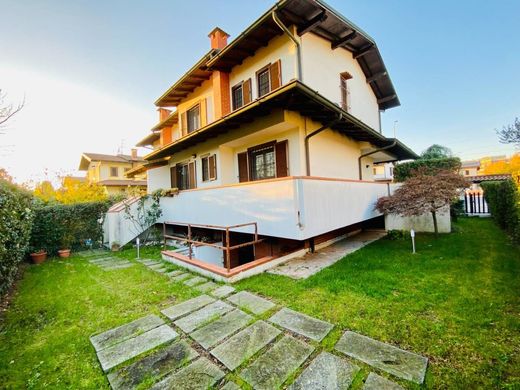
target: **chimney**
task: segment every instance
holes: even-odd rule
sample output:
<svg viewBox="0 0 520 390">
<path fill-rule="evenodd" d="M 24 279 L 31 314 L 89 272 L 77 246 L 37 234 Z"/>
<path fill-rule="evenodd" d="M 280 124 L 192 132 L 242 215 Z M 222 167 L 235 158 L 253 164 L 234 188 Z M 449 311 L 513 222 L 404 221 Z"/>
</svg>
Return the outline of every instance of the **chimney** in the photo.
<svg viewBox="0 0 520 390">
<path fill-rule="evenodd" d="M 216 27 L 210 32 L 208 36 L 210 39 L 211 49 L 216 49 L 220 50 L 224 48 L 227 44 L 227 39 L 230 35 L 218 27 Z"/>
<path fill-rule="evenodd" d="M 133 148 L 131 150 L 131 155 L 132 159 L 137 159 L 137 149 Z"/>
<path fill-rule="evenodd" d="M 171 110 L 166 109 L 162 108 L 158 108 L 159 116 L 159 122 L 161 122 L 167 118 L 171 113 Z"/>
</svg>

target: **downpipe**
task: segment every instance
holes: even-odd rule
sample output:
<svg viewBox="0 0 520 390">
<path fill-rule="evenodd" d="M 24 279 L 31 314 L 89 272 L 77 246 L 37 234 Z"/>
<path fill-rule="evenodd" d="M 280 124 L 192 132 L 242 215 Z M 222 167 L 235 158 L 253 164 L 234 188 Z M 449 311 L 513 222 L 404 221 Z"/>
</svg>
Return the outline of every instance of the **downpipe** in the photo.
<svg viewBox="0 0 520 390">
<path fill-rule="evenodd" d="M 296 46 L 297 52 L 297 79 L 298 81 L 302 81 L 302 77 L 301 54 L 301 46 L 299 41 L 281 21 L 276 14 L 276 10 L 271 13 L 273 20 L 288 37 L 293 41 Z"/>
</svg>

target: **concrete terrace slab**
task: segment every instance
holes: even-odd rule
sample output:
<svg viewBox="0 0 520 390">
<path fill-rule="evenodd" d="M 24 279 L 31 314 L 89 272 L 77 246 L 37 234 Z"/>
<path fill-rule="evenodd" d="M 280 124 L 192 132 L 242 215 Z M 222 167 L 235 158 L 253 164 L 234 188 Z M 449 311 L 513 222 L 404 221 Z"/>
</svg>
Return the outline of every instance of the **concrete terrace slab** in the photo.
<svg viewBox="0 0 520 390">
<path fill-rule="evenodd" d="M 193 349 L 184 341 L 179 341 L 159 350 L 148 356 L 128 366 L 111 373 L 107 377 L 113 390 L 132 389 L 138 387 L 143 381 L 151 377 L 159 378 L 176 369 L 197 357 L 198 353 Z"/>
<path fill-rule="evenodd" d="M 333 325 L 329 323 L 292 310 L 287 308 L 283 308 L 272 316 L 269 320 L 271 322 L 294 332 L 317 341 L 321 341 L 332 329 Z"/>
<path fill-rule="evenodd" d="M 335 349 L 345 354 L 398 377 L 422 384 L 426 371 L 428 359 L 424 357 L 375 340 L 365 336 L 349 331 L 347 331 L 336 344 Z"/>
<path fill-rule="evenodd" d="M 252 385 L 254 389 L 263 390 L 269 390 L 279 388 L 289 377 L 310 355 L 315 348 L 290 336 L 285 336 L 280 340 L 274 346 L 262 355 L 240 374 L 240 377 Z"/>
<path fill-rule="evenodd" d="M 308 253 L 301 257 L 295 258 L 284 263 L 267 271 L 269 273 L 281 275 L 296 279 L 305 279 L 317 273 L 323 269 L 330 266 L 340 260 L 347 255 L 360 249 L 370 243 L 377 240 L 386 235 L 386 232 L 372 231 L 366 231 L 353 236 L 348 237 L 329 246 L 318 250 L 313 253 Z"/>
<path fill-rule="evenodd" d="M 152 387 L 153 390 L 173 389 L 178 390 L 184 390 L 207 389 L 213 386 L 219 380 L 224 377 L 225 373 L 203 356 L 183 369 L 176 373 L 169 375 Z"/>
<path fill-rule="evenodd" d="M 218 298 L 223 298 L 229 295 L 235 291 L 235 288 L 231 286 L 227 285 L 224 285 L 220 287 L 211 292 L 211 296 L 212 295 Z"/>
<path fill-rule="evenodd" d="M 135 336 L 164 324 L 166 323 L 161 318 L 156 315 L 148 315 L 148 316 L 140 318 L 131 322 L 91 337 L 90 340 L 96 351 L 99 351 L 124 341 Z"/>
<path fill-rule="evenodd" d="M 201 292 L 207 292 L 215 289 L 218 285 L 215 283 L 211 281 L 195 286 L 195 289 Z"/>
<path fill-rule="evenodd" d="M 216 301 L 174 322 L 174 324 L 180 328 L 185 332 L 189 333 L 211 321 L 215 319 L 232 310 L 234 308 L 232 306 L 222 301 Z"/>
<path fill-rule="evenodd" d="M 252 312 L 253 314 L 260 315 L 273 308 L 276 305 L 268 300 L 246 291 L 241 291 L 227 298 L 228 301 L 245 310 Z"/>
<path fill-rule="evenodd" d="M 211 303 L 215 302 L 215 299 L 206 295 L 202 295 L 183 302 L 167 308 L 161 311 L 161 313 L 173 321 L 185 315 L 201 308 Z"/>
<path fill-rule="evenodd" d="M 277 337 L 282 332 L 265 322 L 260 320 L 236 334 L 229 339 L 212 350 L 211 354 L 224 364 L 228 369 L 233 370 L 243 363 Z"/>
<path fill-rule="evenodd" d="M 208 349 L 248 324 L 253 318 L 245 313 L 237 309 L 235 309 L 218 319 L 199 329 L 190 335 L 191 337 L 206 349 Z"/>
<path fill-rule="evenodd" d="M 332 354 L 323 352 L 317 356 L 288 389 L 289 390 L 324 389 L 333 389 L 337 390 L 349 388 L 354 378 L 360 369 L 356 366 Z"/>
<path fill-rule="evenodd" d="M 397 384 L 393 382 L 374 373 L 370 373 L 362 389 L 363 390 L 404 390 L 404 388 Z"/>
<path fill-rule="evenodd" d="M 194 286 L 208 281 L 207 279 L 202 277 L 197 276 L 195 277 L 190 279 L 183 282 L 184 285 L 190 286 Z"/>
<path fill-rule="evenodd" d="M 172 281 L 179 282 L 186 279 L 187 278 L 192 276 L 191 274 L 187 273 L 183 273 L 176 276 L 170 278 Z"/>
<path fill-rule="evenodd" d="M 167 325 L 162 325 L 137 336 L 126 340 L 120 343 L 104 349 L 98 352 L 98 358 L 101 364 L 103 371 L 106 372 L 120 364 L 145 352 L 175 339 L 179 334 Z"/>
</svg>

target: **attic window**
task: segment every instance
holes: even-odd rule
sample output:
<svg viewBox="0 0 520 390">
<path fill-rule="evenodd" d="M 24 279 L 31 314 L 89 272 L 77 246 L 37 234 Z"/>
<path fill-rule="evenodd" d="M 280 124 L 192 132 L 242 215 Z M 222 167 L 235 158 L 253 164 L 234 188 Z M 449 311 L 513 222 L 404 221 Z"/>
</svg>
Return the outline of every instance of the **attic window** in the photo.
<svg viewBox="0 0 520 390">
<path fill-rule="evenodd" d="M 350 92 L 348 86 L 347 80 L 352 79 L 352 77 L 349 72 L 344 72 L 340 74 L 340 81 L 341 103 L 341 108 L 346 111 L 349 112 L 351 111 L 351 104 Z"/>
</svg>

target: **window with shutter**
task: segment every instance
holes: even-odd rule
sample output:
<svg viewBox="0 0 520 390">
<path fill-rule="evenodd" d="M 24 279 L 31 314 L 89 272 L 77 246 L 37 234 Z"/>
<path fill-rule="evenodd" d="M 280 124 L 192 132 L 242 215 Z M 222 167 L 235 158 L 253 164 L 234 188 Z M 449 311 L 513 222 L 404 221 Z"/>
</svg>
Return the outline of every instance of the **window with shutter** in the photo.
<svg viewBox="0 0 520 390">
<path fill-rule="evenodd" d="M 185 136 L 186 135 L 188 131 L 187 130 L 187 112 L 183 112 L 182 114 L 181 112 L 181 136 Z"/>
<path fill-rule="evenodd" d="M 258 72 L 257 75 L 258 97 L 261 97 L 265 95 L 270 92 L 270 74 L 269 67 L 266 67 Z"/>
<path fill-rule="evenodd" d="M 243 96 L 244 106 L 252 101 L 252 95 L 251 97 L 252 92 L 251 85 L 251 78 L 250 78 L 244 82 L 243 85 Z"/>
<path fill-rule="evenodd" d="M 201 123 L 200 120 L 200 104 L 197 104 L 197 105 L 187 111 L 187 132 L 190 133 L 200 128 Z"/>
<path fill-rule="evenodd" d="M 216 156 L 216 155 L 214 154 L 208 157 L 209 173 L 209 179 L 212 180 L 216 180 L 217 178 Z"/>
<path fill-rule="evenodd" d="M 248 157 L 248 152 L 243 152 L 237 154 L 238 164 L 239 182 L 245 182 L 249 181 Z"/>
<path fill-rule="evenodd" d="M 232 88 L 232 106 L 233 110 L 235 110 L 243 106 L 244 105 L 243 92 L 243 83 L 240 83 Z"/>
<path fill-rule="evenodd" d="M 284 139 L 284 141 L 276 143 L 275 149 L 276 153 L 276 177 L 285 177 L 289 175 L 288 163 L 287 156 L 287 151 L 288 141 Z"/>
<path fill-rule="evenodd" d="M 277 177 L 276 176 L 275 142 L 271 142 L 266 144 L 261 145 L 248 149 L 248 157 L 250 172 L 250 180 L 260 180 Z"/>
<path fill-rule="evenodd" d="M 190 162 L 188 165 L 188 172 L 189 176 L 188 181 L 188 188 L 191 189 L 196 188 L 196 179 L 195 162 Z"/>
<path fill-rule="evenodd" d="M 271 84 L 270 85 L 270 91 L 274 90 L 278 88 L 282 85 L 281 78 L 281 61 L 279 60 L 269 65 L 270 80 Z"/>
<path fill-rule="evenodd" d="M 177 179 L 178 175 L 176 166 L 172 166 L 171 168 L 170 166 L 170 172 L 171 188 L 178 188 Z"/>
<path fill-rule="evenodd" d="M 348 83 L 347 81 L 353 77 L 347 72 L 344 72 L 340 74 L 340 82 L 341 104 L 341 108 L 349 113 L 351 108 L 350 105 L 350 92 L 348 87 Z"/>
</svg>

